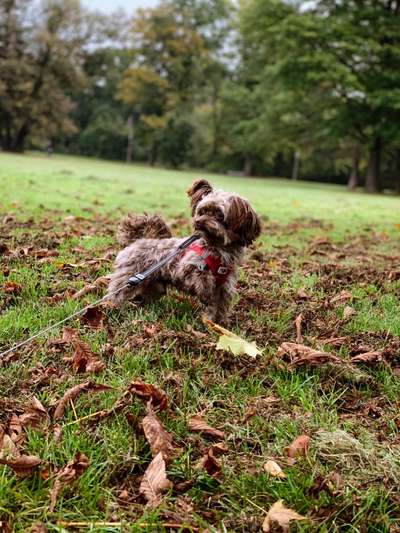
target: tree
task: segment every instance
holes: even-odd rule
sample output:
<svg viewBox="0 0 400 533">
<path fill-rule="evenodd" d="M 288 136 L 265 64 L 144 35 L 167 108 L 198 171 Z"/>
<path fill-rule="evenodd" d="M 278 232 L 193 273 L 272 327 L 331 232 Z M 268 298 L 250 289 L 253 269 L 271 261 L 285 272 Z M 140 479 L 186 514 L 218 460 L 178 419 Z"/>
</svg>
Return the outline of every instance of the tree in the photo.
<svg viewBox="0 0 400 533">
<path fill-rule="evenodd" d="M 41 142 L 50 139 L 60 132 L 69 133 L 75 130 L 70 117 L 73 106 L 71 95 L 83 87 L 84 78 L 81 66 L 81 60 L 92 35 L 97 35 L 96 18 L 81 9 L 79 3 L 73 0 L 60 0 L 44 1 L 39 5 L 33 0 L 0 0 L 0 144 L 4 150 L 23 151 L 28 139 L 34 138 Z"/>
</svg>

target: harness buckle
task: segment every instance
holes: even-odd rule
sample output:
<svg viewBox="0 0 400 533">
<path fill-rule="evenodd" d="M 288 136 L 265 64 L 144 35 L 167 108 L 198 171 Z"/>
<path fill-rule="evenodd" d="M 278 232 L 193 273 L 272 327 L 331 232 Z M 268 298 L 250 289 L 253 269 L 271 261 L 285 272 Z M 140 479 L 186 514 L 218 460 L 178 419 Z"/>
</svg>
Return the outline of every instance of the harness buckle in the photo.
<svg viewBox="0 0 400 533">
<path fill-rule="evenodd" d="M 207 265 L 205 261 L 203 261 L 197 264 L 199 265 L 197 266 L 199 271 L 202 272 L 203 272 L 207 269 Z"/>
<path fill-rule="evenodd" d="M 229 271 L 227 267 L 223 266 L 219 266 L 217 272 L 220 275 L 226 275 L 228 272 Z"/>
</svg>

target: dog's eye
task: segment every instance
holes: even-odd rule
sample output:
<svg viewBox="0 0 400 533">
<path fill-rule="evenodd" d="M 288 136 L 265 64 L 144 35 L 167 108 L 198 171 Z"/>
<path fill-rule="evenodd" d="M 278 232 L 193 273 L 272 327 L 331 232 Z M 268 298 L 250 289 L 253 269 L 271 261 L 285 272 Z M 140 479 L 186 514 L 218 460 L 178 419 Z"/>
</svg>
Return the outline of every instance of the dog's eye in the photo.
<svg viewBox="0 0 400 533">
<path fill-rule="evenodd" d="M 218 210 L 215 213 L 215 217 L 217 221 L 222 222 L 224 219 L 224 215 L 222 211 Z"/>
</svg>

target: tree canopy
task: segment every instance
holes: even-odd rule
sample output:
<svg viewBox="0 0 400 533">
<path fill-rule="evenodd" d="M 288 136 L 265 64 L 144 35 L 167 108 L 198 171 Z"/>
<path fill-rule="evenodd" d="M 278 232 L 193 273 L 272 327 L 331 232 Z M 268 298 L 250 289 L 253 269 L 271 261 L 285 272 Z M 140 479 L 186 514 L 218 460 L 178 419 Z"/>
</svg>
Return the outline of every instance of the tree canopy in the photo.
<svg viewBox="0 0 400 533">
<path fill-rule="evenodd" d="M 141 160 L 175 166 L 204 167 L 213 170 L 263 175 L 297 176 L 299 160 L 301 178 L 349 183 L 350 188 L 363 184 L 371 193 L 385 189 L 400 190 L 400 2 L 396 0 L 325 0 L 291 2 L 283 0 L 250 0 L 236 4 L 227 0 L 161 0 L 156 7 L 139 10 L 131 17 L 108 17 L 89 12 L 76 1 L 0 0 L 0 144 L 4 150 L 20 151 L 29 146 L 42 146 L 50 142 L 59 150 L 116 159 Z"/>
</svg>

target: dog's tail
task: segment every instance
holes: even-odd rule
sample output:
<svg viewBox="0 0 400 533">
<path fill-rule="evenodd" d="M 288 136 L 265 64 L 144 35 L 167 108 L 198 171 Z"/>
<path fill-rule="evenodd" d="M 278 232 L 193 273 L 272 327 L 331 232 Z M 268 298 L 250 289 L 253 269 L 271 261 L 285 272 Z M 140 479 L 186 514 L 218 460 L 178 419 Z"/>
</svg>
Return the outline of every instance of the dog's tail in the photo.
<svg viewBox="0 0 400 533">
<path fill-rule="evenodd" d="M 139 239 L 144 238 L 162 239 L 172 237 L 171 232 L 164 220 L 158 215 L 151 215 L 143 214 L 139 215 L 133 214 L 128 214 L 121 222 L 117 231 L 117 240 L 122 246 L 126 246 Z"/>
</svg>

